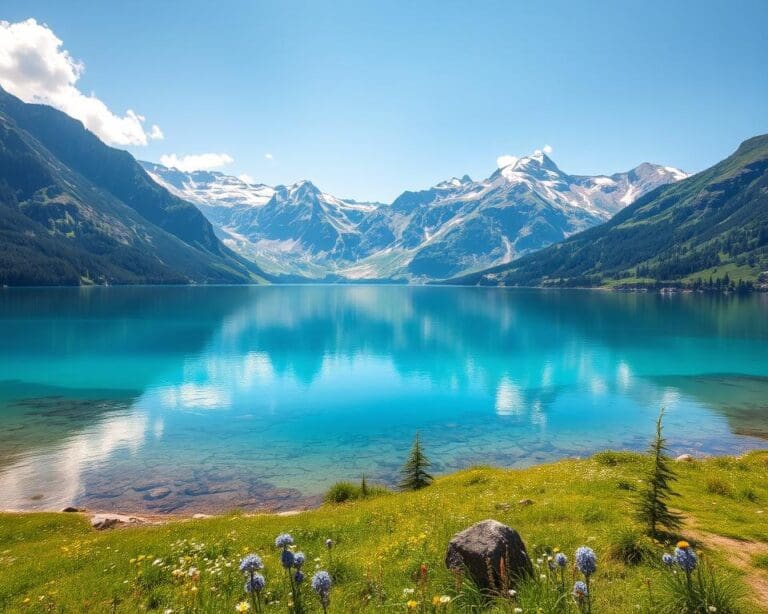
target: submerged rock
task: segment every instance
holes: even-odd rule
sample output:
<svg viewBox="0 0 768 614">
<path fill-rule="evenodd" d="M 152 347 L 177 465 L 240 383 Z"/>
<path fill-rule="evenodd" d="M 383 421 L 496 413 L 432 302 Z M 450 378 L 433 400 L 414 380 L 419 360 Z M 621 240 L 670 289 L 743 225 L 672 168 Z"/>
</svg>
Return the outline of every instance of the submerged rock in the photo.
<svg viewBox="0 0 768 614">
<path fill-rule="evenodd" d="M 446 566 L 452 570 L 465 571 L 481 589 L 501 590 L 507 583 L 514 584 L 515 580 L 530 573 L 532 568 L 525 545 L 516 530 L 495 520 L 489 519 L 477 523 L 455 535 L 449 543 L 445 560 Z M 505 569 L 507 578 L 501 578 Z"/>
</svg>

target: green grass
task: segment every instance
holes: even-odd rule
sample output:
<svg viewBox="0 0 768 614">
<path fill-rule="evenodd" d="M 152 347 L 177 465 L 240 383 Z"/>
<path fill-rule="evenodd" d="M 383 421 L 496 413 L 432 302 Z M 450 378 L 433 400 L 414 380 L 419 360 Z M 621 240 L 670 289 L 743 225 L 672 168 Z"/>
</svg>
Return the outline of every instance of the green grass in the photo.
<svg viewBox="0 0 768 614">
<path fill-rule="evenodd" d="M 290 532 L 308 559 L 308 576 L 317 565 L 330 571 L 335 580 L 329 612 L 405 612 L 408 598 L 428 603 L 422 612 L 511 612 L 516 604 L 509 600 L 484 604 L 481 596 L 464 587 L 443 566 L 446 545 L 454 533 L 481 519 L 494 518 L 519 530 L 534 559 L 558 548 L 570 556 L 579 545 L 590 545 L 599 556 L 599 570 L 592 580 L 593 612 L 649 612 L 649 586 L 659 594 L 666 579 L 657 559 L 671 547 L 643 537 L 631 520 L 633 491 L 625 486 L 638 484 L 645 470 L 645 458 L 634 454 L 611 452 L 586 460 L 569 460 L 517 471 L 479 467 L 444 476 L 424 490 L 333 504 L 293 516 L 235 514 L 201 520 L 178 520 L 159 525 L 97 532 L 78 514 L 37 513 L 0 515 L 0 612 L 165 612 L 231 612 L 244 595 L 237 564 L 243 553 L 256 552 L 264 558 L 270 599 L 281 603 L 266 607 L 267 612 L 287 612 L 288 594 L 274 539 L 280 532 Z M 740 459 L 724 458 L 673 464 L 680 477 L 674 485 L 681 495 L 672 502 L 699 532 L 768 543 L 768 452 L 754 452 Z M 745 575 L 729 565 L 730 553 L 706 547 L 706 541 L 695 545 L 724 581 L 741 584 Z M 446 594 L 455 600 L 436 611 L 431 604 L 433 596 Z M 760 612 L 760 608 L 750 602 L 747 586 L 741 612 Z M 305 586 L 307 611 L 320 612 L 319 605 Z M 757 556 L 752 563 L 756 573 L 763 573 L 765 559 Z M 192 565 L 202 571 L 197 583 L 187 574 Z M 418 583 L 421 564 L 427 565 L 427 583 Z M 518 599 L 537 599 L 534 586 Z M 726 494 L 717 486 L 711 491 L 710 484 L 732 486 Z M 327 537 L 336 543 L 330 552 L 324 546 Z M 415 589 L 413 596 L 404 596 L 404 589 Z M 517 503 L 531 498 L 533 505 Z"/>
</svg>

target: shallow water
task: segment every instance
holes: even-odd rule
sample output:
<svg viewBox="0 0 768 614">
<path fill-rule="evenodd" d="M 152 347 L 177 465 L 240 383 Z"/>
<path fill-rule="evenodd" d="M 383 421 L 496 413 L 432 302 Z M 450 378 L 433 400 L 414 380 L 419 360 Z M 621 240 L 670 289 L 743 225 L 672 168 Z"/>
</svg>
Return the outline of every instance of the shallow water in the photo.
<svg viewBox="0 0 768 614">
<path fill-rule="evenodd" d="M 370 480 L 393 483 L 416 430 L 420 430 L 436 474 L 480 462 L 518 467 L 607 448 L 645 448 L 659 406 L 668 408 L 667 432 L 673 452 L 732 453 L 768 444 L 768 294 L 749 297 L 399 286 L 284 286 L 280 287 L 171 287 L 0 290 L 0 491 L 5 509 L 57 509 L 71 504 L 96 509 L 166 512 L 268 507 L 282 510 L 311 503 L 334 481 L 366 475 Z"/>
</svg>

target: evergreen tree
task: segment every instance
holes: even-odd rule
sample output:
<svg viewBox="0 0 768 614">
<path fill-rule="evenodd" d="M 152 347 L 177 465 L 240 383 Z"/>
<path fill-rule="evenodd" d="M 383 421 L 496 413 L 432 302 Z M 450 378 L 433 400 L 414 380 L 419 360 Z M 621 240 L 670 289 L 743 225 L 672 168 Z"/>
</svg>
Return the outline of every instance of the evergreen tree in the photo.
<svg viewBox="0 0 768 614">
<path fill-rule="evenodd" d="M 360 488 L 360 493 L 363 498 L 367 497 L 369 493 L 369 491 L 365 474 L 362 474 Z"/>
<path fill-rule="evenodd" d="M 408 458 L 401 471 L 401 480 L 399 486 L 405 490 L 416 490 L 427 486 L 433 481 L 433 477 L 426 470 L 432 464 L 424 454 L 421 444 L 419 433 L 417 432 Z"/>
<path fill-rule="evenodd" d="M 669 484 L 677 479 L 670 465 L 670 459 L 666 453 L 666 442 L 662 432 L 662 424 L 664 413 L 664 408 L 662 408 L 657 419 L 655 436 L 649 448 L 649 453 L 652 463 L 651 471 L 646 481 L 646 488 L 640 492 L 638 500 L 637 519 L 646 526 L 648 534 L 655 537 L 659 536 L 661 527 L 671 532 L 679 529 L 682 523 L 680 515 L 670 510 L 667 503 L 671 496 L 677 496 Z"/>
</svg>

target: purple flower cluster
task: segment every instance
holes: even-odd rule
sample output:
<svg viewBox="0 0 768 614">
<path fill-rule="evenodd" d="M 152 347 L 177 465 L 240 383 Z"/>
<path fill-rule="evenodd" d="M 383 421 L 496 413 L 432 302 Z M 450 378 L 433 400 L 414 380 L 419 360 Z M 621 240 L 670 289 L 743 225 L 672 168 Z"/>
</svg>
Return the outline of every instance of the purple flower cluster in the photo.
<svg viewBox="0 0 768 614">
<path fill-rule="evenodd" d="M 590 547 L 582 546 L 576 550 L 575 559 L 577 569 L 588 579 L 597 569 L 597 558 L 594 552 Z"/>
</svg>

